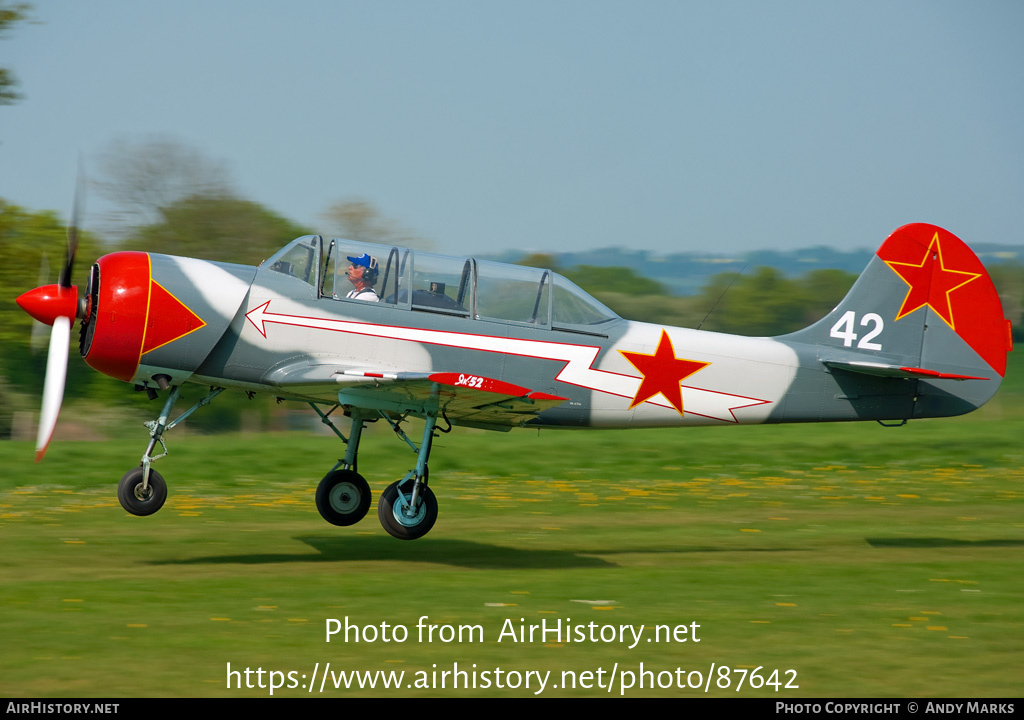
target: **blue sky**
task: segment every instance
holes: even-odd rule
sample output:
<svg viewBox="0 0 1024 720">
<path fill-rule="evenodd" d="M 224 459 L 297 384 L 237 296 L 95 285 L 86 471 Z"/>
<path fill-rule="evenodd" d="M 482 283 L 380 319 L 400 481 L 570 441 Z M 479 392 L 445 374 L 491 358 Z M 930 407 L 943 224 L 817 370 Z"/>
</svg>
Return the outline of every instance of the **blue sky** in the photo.
<svg viewBox="0 0 1024 720">
<path fill-rule="evenodd" d="M 325 230 L 321 215 L 336 200 L 361 197 L 444 252 L 467 253 L 513 248 L 552 251 L 618 246 L 663 252 L 828 246 L 875 248 L 896 226 L 915 221 L 939 223 L 969 242 L 1022 243 L 1024 203 L 1024 2 L 798 2 L 412 1 L 172 2 L 35 0 L 36 24 L 20 26 L 0 41 L 0 65 L 15 71 L 25 100 L 0 109 L 0 197 L 29 208 L 68 211 L 80 152 L 89 170 L 113 143 L 170 136 L 227 165 L 238 192 L 317 232 Z M 99 224 L 105 205 L 91 196 L 86 221 Z"/>
</svg>

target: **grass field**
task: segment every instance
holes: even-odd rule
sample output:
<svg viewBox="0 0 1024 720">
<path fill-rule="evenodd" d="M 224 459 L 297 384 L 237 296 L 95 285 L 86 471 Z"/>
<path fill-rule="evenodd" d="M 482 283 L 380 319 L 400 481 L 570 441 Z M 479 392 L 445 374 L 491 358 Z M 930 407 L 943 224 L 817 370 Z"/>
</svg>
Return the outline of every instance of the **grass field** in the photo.
<svg viewBox="0 0 1024 720">
<path fill-rule="evenodd" d="M 437 525 L 422 541 L 400 542 L 383 533 L 375 509 L 355 528 L 335 528 L 321 521 L 312 501 L 316 483 L 343 450 L 339 440 L 305 433 L 168 437 L 172 454 L 157 465 L 171 487 L 166 508 L 148 519 L 129 516 L 117 505 L 115 482 L 137 461 L 146 441 L 144 428 L 107 443 L 57 443 L 38 467 L 28 443 L 0 443 L 0 603 L 0 696 L 267 696 L 269 688 L 228 689 L 228 669 L 282 673 L 277 696 L 307 696 L 302 676 L 330 670 L 405 672 L 401 689 L 334 689 L 330 678 L 322 695 L 532 695 L 539 687 L 526 671 L 551 672 L 542 695 L 606 695 L 610 690 L 582 683 L 615 680 L 610 695 L 643 666 L 653 681 L 709 679 L 711 696 L 1019 696 L 1022 690 L 1024 494 L 1023 362 L 1014 360 L 1001 393 L 982 411 L 961 419 L 913 422 L 897 430 L 866 424 L 613 432 L 454 432 L 436 441 L 430 475 L 441 508 Z M 580 626 L 645 626 L 641 640 L 516 641 L 501 632 L 507 619 L 516 627 L 560 620 Z M 407 470 L 414 456 L 384 428 L 373 427 L 363 442 L 359 465 L 376 493 Z M 406 642 L 324 640 L 329 617 L 356 625 L 407 629 Z M 417 688 L 416 682 L 455 666 L 478 674 L 478 688 Z M 626 696 L 700 696 L 704 689 L 633 687 Z M 479 625 L 483 635 L 446 643 L 441 634 Z M 657 625 L 688 628 L 673 641 L 653 642 Z M 433 640 L 420 642 L 416 625 L 423 615 L 437 628 Z M 564 688 L 563 670 L 576 673 L 577 688 Z M 773 679 L 778 682 L 750 689 L 749 678 Z"/>
</svg>

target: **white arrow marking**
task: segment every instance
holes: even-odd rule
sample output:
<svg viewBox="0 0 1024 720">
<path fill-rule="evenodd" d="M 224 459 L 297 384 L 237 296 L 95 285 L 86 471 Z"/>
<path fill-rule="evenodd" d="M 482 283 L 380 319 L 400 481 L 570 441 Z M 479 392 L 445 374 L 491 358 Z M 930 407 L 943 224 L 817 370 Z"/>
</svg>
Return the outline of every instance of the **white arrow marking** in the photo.
<svg viewBox="0 0 1024 720">
<path fill-rule="evenodd" d="M 565 366 L 554 378 L 561 382 L 633 400 L 642 378 L 592 368 L 601 346 L 579 345 L 385 325 L 317 317 L 270 313 L 269 300 L 245 314 L 247 318 L 263 337 L 267 338 L 266 325 L 272 323 L 427 344 L 565 362 Z M 685 412 L 733 423 L 738 423 L 733 410 L 763 404 L 769 401 L 686 386 L 682 386 Z M 673 407 L 658 394 L 647 401 L 666 408 Z"/>
</svg>

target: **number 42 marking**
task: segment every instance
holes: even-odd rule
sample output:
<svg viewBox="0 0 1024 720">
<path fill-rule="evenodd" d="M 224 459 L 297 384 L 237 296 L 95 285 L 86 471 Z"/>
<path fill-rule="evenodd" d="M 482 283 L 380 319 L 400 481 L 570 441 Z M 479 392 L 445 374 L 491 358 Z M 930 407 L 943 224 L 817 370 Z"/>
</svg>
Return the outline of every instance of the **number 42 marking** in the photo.
<svg viewBox="0 0 1024 720">
<path fill-rule="evenodd" d="M 869 313 L 862 316 L 859 323 L 861 327 L 873 326 L 859 341 L 856 347 L 860 349 L 873 350 L 882 350 L 882 345 L 871 341 L 882 332 L 884 325 L 882 317 L 875 313 Z M 855 325 L 856 315 L 855 311 L 846 311 L 831 329 L 829 336 L 843 340 L 844 347 L 851 347 L 854 341 L 859 338 L 854 329 Z"/>
</svg>

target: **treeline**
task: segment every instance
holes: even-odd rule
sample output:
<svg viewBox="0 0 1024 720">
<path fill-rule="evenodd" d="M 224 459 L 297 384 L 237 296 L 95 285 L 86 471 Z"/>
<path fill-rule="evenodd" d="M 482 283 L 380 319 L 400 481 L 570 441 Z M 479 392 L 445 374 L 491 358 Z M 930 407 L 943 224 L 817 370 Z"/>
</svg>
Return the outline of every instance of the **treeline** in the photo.
<svg viewBox="0 0 1024 720">
<path fill-rule="evenodd" d="M 742 335 L 763 336 L 781 335 L 804 327 L 823 317 L 845 296 L 857 276 L 840 270 L 816 270 L 796 278 L 787 278 L 779 270 L 769 267 L 759 267 L 743 273 L 724 273 L 712 277 L 699 294 L 687 297 L 674 296 L 660 289 L 641 293 L 632 292 L 628 283 L 609 286 L 594 280 L 595 275 L 602 275 L 606 268 L 584 267 L 565 269 L 565 274 L 621 315 L 632 319 Z"/>
</svg>

